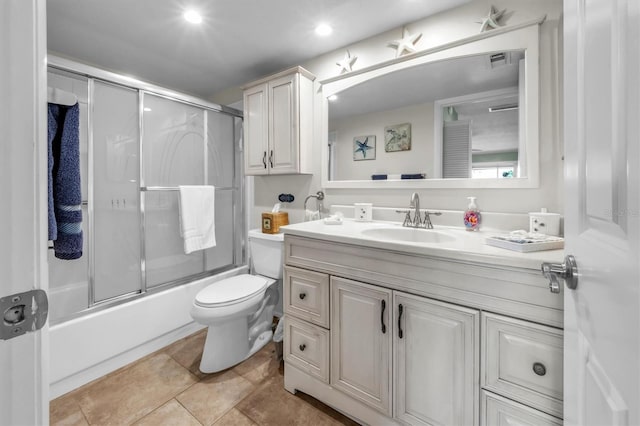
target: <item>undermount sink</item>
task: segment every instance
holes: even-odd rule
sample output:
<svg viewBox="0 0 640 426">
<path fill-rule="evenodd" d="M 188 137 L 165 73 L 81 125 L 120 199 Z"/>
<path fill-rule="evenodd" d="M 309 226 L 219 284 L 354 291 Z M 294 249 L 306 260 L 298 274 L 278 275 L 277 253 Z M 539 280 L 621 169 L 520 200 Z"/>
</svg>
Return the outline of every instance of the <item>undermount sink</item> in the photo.
<svg viewBox="0 0 640 426">
<path fill-rule="evenodd" d="M 372 238 L 390 241 L 395 241 L 413 243 L 443 243 L 455 241 L 456 238 L 441 232 L 425 229 L 402 227 L 386 227 L 384 228 L 375 228 L 365 229 L 361 231 L 362 235 Z"/>
</svg>

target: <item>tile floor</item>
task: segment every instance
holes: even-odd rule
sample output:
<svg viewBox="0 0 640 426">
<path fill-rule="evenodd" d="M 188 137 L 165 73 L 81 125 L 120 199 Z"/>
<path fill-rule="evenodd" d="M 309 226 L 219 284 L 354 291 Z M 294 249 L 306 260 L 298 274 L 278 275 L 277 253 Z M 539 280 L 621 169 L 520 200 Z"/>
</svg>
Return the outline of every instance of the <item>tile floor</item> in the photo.
<svg viewBox="0 0 640 426">
<path fill-rule="evenodd" d="M 271 343 L 241 364 L 222 372 L 211 374 L 201 373 L 198 368 L 206 334 L 203 330 L 52 401 L 50 407 L 50 420 L 52 425 L 177 425 L 181 426 L 282 425 L 358 425 L 349 419 L 307 395 L 298 392 L 295 396 L 283 389 L 283 365 L 275 360 L 275 346 Z"/>
</svg>

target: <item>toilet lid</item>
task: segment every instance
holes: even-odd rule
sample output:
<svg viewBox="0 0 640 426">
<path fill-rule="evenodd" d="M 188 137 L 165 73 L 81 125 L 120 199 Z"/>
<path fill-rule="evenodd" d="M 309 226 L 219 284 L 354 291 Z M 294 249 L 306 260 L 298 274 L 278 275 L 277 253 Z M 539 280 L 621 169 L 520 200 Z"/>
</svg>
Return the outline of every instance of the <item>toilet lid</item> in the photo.
<svg viewBox="0 0 640 426">
<path fill-rule="evenodd" d="M 269 281 L 264 277 L 245 274 L 242 274 L 219 281 L 211 284 L 197 293 L 195 300 L 197 305 L 205 307 L 210 307 L 227 305 L 241 302 L 264 290 Z"/>
</svg>

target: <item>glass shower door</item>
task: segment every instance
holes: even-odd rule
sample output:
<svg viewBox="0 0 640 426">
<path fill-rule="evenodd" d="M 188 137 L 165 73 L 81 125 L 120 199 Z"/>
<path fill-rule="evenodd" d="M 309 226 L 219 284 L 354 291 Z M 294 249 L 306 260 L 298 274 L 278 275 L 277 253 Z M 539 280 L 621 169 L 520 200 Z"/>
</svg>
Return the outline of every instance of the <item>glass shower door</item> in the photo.
<svg viewBox="0 0 640 426">
<path fill-rule="evenodd" d="M 140 292 L 142 288 L 140 267 L 141 261 L 140 207 L 139 200 L 139 132 L 138 91 L 99 81 L 94 81 L 93 90 L 93 138 L 91 146 L 93 147 L 93 192 L 90 197 L 94 214 L 93 232 L 94 301 L 98 302 L 131 293 Z"/>
</svg>

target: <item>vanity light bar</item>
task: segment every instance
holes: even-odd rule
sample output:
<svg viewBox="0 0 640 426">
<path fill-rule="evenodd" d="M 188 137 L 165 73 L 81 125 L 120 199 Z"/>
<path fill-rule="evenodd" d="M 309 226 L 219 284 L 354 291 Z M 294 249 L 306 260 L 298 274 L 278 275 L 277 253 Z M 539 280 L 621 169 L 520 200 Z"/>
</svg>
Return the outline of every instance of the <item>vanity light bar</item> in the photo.
<svg viewBox="0 0 640 426">
<path fill-rule="evenodd" d="M 493 107 L 489 107 L 489 112 L 499 112 L 506 111 L 515 110 L 519 108 L 518 104 L 509 104 L 505 105 L 497 106 Z"/>
</svg>

